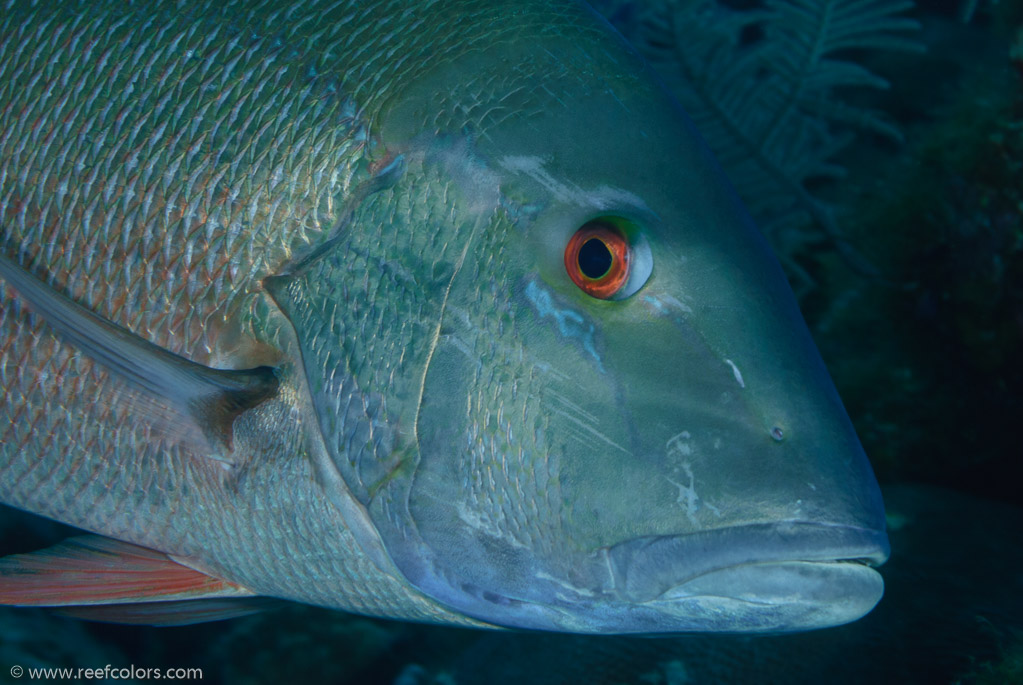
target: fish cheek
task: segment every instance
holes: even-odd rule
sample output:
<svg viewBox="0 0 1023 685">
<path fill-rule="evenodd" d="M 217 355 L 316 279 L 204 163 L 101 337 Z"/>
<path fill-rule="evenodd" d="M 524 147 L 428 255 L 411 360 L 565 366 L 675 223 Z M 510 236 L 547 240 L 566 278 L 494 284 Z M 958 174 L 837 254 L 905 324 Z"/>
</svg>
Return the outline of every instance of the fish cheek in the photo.
<svg viewBox="0 0 1023 685">
<path fill-rule="evenodd" d="M 409 513 L 437 569 L 434 579 L 425 574 L 420 589 L 446 600 L 452 591 L 436 581 L 438 577 L 455 586 L 454 590 L 477 598 L 476 610 L 491 603 L 524 601 L 546 606 L 566 591 L 549 582 L 553 577 L 586 588 L 597 587 L 600 570 L 588 567 L 589 550 L 582 549 L 570 513 L 573 508 L 566 500 L 564 456 L 578 453 L 578 439 L 592 447 L 578 416 L 575 398 L 579 384 L 606 390 L 590 325 L 573 317 L 560 299 L 540 296 L 547 288 L 535 272 L 527 272 L 514 241 L 494 249 L 509 267 L 491 278 L 467 265 L 453 284 L 448 309 L 463 315 L 446 317 L 426 373 L 416 423 L 419 459 L 408 501 Z M 472 254 L 487 254 L 490 249 L 478 249 Z"/>
<path fill-rule="evenodd" d="M 488 603 L 526 598 L 527 590 L 523 583 L 545 570 L 544 550 L 551 550 L 556 543 L 547 524 L 555 519 L 556 504 L 546 498 L 550 477 L 545 458 L 546 452 L 537 446 L 546 438 L 541 426 L 525 428 L 522 420 L 532 421 L 537 415 L 525 390 L 484 344 L 476 343 L 477 354 L 467 354 L 467 346 L 444 328 L 426 374 L 423 395 L 417 416 L 418 461 L 408 501 L 408 512 L 422 540 L 423 548 L 390 549 L 392 554 L 422 555 L 424 548 L 432 561 L 432 573 L 418 579 L 421 589 L 442 599 L 450 599 L 450 593 L 473 595 Z M 396 560 L 401 568 L 413 567 L 417 559 Z"/>
</svg>

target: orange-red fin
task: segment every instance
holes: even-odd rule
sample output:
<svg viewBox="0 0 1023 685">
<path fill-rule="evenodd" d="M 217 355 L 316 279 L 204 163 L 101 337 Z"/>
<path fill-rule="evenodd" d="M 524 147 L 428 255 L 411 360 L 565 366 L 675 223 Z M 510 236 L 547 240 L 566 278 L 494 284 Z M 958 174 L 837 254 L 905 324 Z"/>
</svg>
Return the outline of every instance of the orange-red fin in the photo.
<svg viewBox="0 0 1023 685">
<path fill-rule="evenodd" d="M 237 618 L 277 607 L 285 603 L 280 600 L 264 597 L 250 597 L 252 598 L 163 601 L 141 603 L 71 606 L 56 607 L 54 611 L 59 614 L 79 619 L 112 623 L 159 626 L 164 627 L 189 625 Z"/>
<path fill-rule="evenodd" d="M 13 555 L 0 559 L 0 605 L 65 607 L 68 612 L 83 616 L 93 610 L 99 620 L 117 621 L 116 615 L 141 617 L 144 612 L 142 605 L 149 603 L 151 620 L 124 621 L 162 625 L 178 625 L 251 613 L 254 609 L 228 611 L 227 604 L 231 598 L 253 598 L 255 594 L 241 586 L 205 574 L 178 563 L 165 554 L 132 544 L 98 536 L 81 536 L 67 539 L 50 548 L 30 553 Z M 194 602 L 210 602 L 214 600 L 221 604 L 187 608 L 183 606 Z M 123 606 L 120 613 L 114 606 Z M 192 615 L 192 620 L 181 620 Z"/>
</svg>

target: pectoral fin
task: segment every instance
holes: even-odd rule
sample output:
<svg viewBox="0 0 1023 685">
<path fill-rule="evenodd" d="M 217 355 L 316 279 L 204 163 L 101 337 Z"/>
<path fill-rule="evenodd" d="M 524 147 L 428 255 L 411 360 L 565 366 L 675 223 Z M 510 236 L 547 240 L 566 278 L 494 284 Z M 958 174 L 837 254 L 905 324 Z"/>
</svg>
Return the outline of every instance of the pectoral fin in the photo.
<svg viewBox="0 0 1023 685">
<path fill-rule="evenodd" d="M 78 617 L 104 621 L 158 625 L 179 625 L 229 618 L 259 611 L 269 599 L 257 597 L 244 587 L 210 576 L 179 563 L 168 555 L 128 543 L 98 536 L 82 536 L 65 540 L 52 547 L 35 552 L 0 558 L 0 605 L 58 607 L 61 612 Z"/>
<path fill-rule="evenodd" d="M 232 446 L 233 424 L 236 417 L 275 395 L 279 384 L 273 368 L 265 366 L 242 370 L 213 369 L 193 362 L 162 348 L 95 314 L 56 290 L 5 255 L 0 254 L 0 276 L 64 340 L 148 397 L 148 405 L 168 406 L 190 419 L 207 440 L 220 443 L 230 451 Z"/>
</svg>

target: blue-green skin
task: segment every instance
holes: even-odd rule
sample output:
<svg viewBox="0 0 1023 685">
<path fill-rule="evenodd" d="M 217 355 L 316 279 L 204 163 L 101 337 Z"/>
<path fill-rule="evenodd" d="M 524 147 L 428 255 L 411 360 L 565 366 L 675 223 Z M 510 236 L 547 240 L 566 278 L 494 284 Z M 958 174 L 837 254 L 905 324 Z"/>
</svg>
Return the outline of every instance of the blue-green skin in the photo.
<svg viewBox="0 0 1023 685">
<path fill-rule="evenodd" d="M 309 182 L 324 212 L 323 230 L 265 265 L 222 331 L 183 341 L 151 328 L 150 339 L 203 363 L 241 368 L 273 358 L 281 370 L 282 396 L 237 421 L 234 451 L 248 459 L 246 467 L 158 465 L 153 479 L 185 480 L 167 502 L 136 488 L 123 493 L 164 526 L 139 526 L 130 512 L 91 514 L 87 502 L 56 507 L 36 490 L 0 490 L 5 502 L 175 555 L 202 570 L 265 594 L 395 618 L 592 633 L 803 630 L 852 621 L 873 608 L 883 592 L 879 574 L 860 561 L 879 564 L 888 556 L 882 502 L 867 460 L 803 323 L 781 270 L 683 113 L 628 47 L 587 8 L 567 3 L 438 1 L 433 3 L 342 3 L 328 11 L 309 1 L 263 25 L 331 25 L 330 35 L 343 35 L 340 15 L 357 6 L 365 41 L 295 40 L 295 55 L 329 45 L 307 76 L 323 80 L 324 63 L 336 69 L 332 90 L 351 98 L 356 122 L 339 138 L 348 177 L 332 189 Z M 604 215 L 623 221 L 636 256 L 626 298 L 604 301 L 585 294 L 565 273 L 564 248 L 579 226 Z M 56 452 L 50 442 L 27 457 L 5 453 L 9 473 Z M 124 487 L 111 468 L 92 462 L 105 493 Z M 70 477 L 55 460 L 46 488 Z M 28 399 L 34 410 L 47 413 L 43 399 Z"/>
</svg>

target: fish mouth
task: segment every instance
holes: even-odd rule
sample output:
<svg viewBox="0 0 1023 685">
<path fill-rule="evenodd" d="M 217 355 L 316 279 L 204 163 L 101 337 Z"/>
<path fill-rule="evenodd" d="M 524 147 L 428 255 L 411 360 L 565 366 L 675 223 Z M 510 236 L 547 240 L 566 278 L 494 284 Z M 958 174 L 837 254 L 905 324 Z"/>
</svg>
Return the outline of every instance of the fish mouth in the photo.
<svg viewBox="0 0 1023 685">
<path fill-rule="evenodd" d="M 502 549 L 499 577 L 505 582 L 479 584 L 438 562 L 418 566 L 405 576 L 425 594 L 480 621 L 505 627 L 596 634 L 674 634 L 692 632 L 746 633 L 776 633 L 802 631 L 844 624 L 862 617 L 878 603 L 883 593 L 883 580 L 874 567 L 888 559 L 889 547 L 886 532 L 857 527 L 798 521 L 751 524 L 677 535 L 637 537 L 572 560 L 572 578 L 517 555 L 518 548 Z"/>
<path fill-rule="evenodd" d="M 889 548 L 886 533 L 857 527 L 795 521 L 777 523 L 744 525 L 680 535 L 636 538 L 610 548 L 608 555 L 615 590 L 623 599 L 633 602 L 651 601 L 706 576 L 745 566 L 792 562 L 827 563 L 853 563 L 869 566 L 879 566 L 888 558 Z"/>
<path fill-rule="evenodd" d="M 883 579 L 873 567 L 883 564 L 890 552 L 886 533 L 854 526 L 786 520 L 778 523 L 745 525 L 681 535 L 638 538 L 611 547 L 606 554 L 614 593 L 624 602 L 656 612 L 658 630 L 664 630 L 674 619 L 686 622 L 685 629 L 730 632 L 789 632 L 844 624 L 862 617 L 878 603 L 883 593 Z"/>
</svg>

